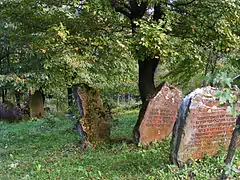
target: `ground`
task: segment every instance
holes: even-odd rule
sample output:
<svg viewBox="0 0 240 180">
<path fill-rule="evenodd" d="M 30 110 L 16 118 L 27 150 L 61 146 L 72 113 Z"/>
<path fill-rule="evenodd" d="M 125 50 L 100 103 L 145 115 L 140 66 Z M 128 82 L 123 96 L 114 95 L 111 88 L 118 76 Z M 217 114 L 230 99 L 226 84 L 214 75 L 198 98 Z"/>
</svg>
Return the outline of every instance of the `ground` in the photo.
<svg viewBox="0 0 240 180">
<path fill-rule="evenodd" d="M 8 124 L 4 122 L 0 122 L 0 180 L 19 179 L 71 179 L 75 180 L 82 179 L 163 179 L 215 179 L 220 176 L 223 165 L 225 151 L 223 150 L 215 157 L 207 157 L 203 160 L 194 162 L 180 169 L 175 166 L 170 164 L 169 157 L 169 150 L 170 138 L 159 144 L 155 143 L 150 147 L 146 147 L 138 146 L 121 142 L 108 143 L 100 145 L 94 145 L 83 151 L 78 144 L 79 138 L 72 128 L 75 122 L 64 117 L 47 116 L 40 120 L 35 120 L 28 122 L 24 122 L 13 124 Z M 138 110 L 134 110 L 116 113 L 112 123 L 111 138 L 130 138 L 134 124 L 137 118 Z M 232 179 L 239 179 L 240 175 L 238 169 L 238 165 L 240 168 L 240 150 L 236 155 L 233 167 L 231 169 Z"/>
</svg>

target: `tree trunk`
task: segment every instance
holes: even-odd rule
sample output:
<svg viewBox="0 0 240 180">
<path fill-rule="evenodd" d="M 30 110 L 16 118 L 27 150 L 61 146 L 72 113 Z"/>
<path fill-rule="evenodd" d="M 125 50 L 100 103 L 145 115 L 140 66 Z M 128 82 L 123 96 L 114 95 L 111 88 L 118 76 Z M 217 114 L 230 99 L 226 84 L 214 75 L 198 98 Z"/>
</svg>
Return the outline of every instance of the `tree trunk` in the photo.
<svg viewBox="0 0 240 180">
<path fill-rule="evenodd" d="M 133 131 L 133 135 L 134 139 L 138 141 L 139 137 L 139 130 L 138 130 L 140 125 L 149 101 L 149 99 L 153 94 L 155 91 L 154 78 L 154 74 L 157 66 L 159 62 L 159 59 L 146 57 L 143 61 L 139 60 L 138 62 L 139 66 L 139 88 L 140 96 L 142 101 L 142 105 L 137 122 L 135 126 Z M 134 21 L 142 18 L 147 10 L 148 6 L 148 1 L 142 1 L 140 2 L 136 0 L 127 1 L 123 1 L 120 3 L 117 1 L 113 0 L 112 2 L 112 6 L 114 7 L 116 11 L 128 17 L 131 23 L 131 28 L 133 36 L 134 35 L 137 27 Z M 158 21 L 160 19 L 164 20 L 165 15 L 164 12 L 164 7 L 162 7 L 160 3 L 155 3 L 153 9 L 154 7 L 153 19 L 154 21 Z"/>
<path fill-rule="evenodd" d="M 5 92 L 5 88 L 2 89 L 2 95 L 1 93 L 2 97 L 2 103 L 5 103 L 6 102 L 5 95 L 6 95 Z"/>
<path fill-rule="evenodd" d="M 68 94 L 68 109 L 69 107 L 70 111 L 73 106 L 73 93 L 72 88 L 68 88 L 67 90 Z"/>
<path fill-rule="evenodd" d="M 20 103 L 20 93 L 17 91 L 15 91 L 15 93 L 16 103 L 19 108 L 21 108 Z"/>
<path fill-rule="evenodd" d="M 147 103 L 146 102 L 151 96 L 154 92 L 155 91 L 154 76 L 155 71 L 159 62 L 159 59 L 155 59 L 156 58 L 152 59 L 146 59 L 143 61 L 138 61 L 139 67 L 139 90 L 141 99 L 143 103 Z"/>
<path fill-rule="evenodd" d="M 100 94 L 97 90 L 85 84 L 81 84 L 78 89 L 78 93 L 82 102 L 83 116 L 82 120 L 83 124 L 83 130 L 86 132 L 88 141 L 93 141 L 97 142 L 102 141 L 109 140 L 110 132 L 109 119 L 107 115 L 107 113 L 103 105 Z"/>
<path fill-rule="evenodd" d="M 152 58 L 154 59 L 146 59 L 143 61 L 138 61 L 139 67 L 139 88 L 140 96 L 142 101 L 142 105 L 140 111 L 137 122 L 136 123 L 133 130 L 133 137 L 136 142 L 138 142 L 140 137 L 139 130 L 140 125 L 143 118 L 148 105 L 150 99 L 154 93 L 156 89 L 154 82 L 154 74 L 156 69 L 159 62 L 159 59 L 158 59 Z"/>
<path fill-rule="evenodd" d="M 237 147 L 237 143 L 239 139 L 240 127 L 240 114 L 237 118 L 236 122 L 236 126 L 232 134 L 232 136 L 228 150 L 227 156 L 224 162 L 225 162 L 226 168 L 228 168 L 232 163 L 232 161 L 234 157 L 235 152 Z M 224 169 L 221 176 L 221 180 L 224 180 L 228 179 L 228 174 L 226 174 L 226 170 Z"/>
</svg>

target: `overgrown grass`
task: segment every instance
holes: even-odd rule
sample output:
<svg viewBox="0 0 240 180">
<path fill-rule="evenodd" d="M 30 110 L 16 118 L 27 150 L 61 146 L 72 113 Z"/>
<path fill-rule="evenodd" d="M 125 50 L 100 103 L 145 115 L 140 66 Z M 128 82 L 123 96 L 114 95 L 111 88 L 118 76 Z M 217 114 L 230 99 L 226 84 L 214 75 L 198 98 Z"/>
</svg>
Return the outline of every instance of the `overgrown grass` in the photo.
<svg viewBox="0 0 240 180">
<path fill-rule="evenodd" d="M 74 122 L 63 118 L 49 116 L 40 120 L 32 122 L 24 122 L 17 124 L 8 124 L 0 122 L 0 180 L 19 179 L 98 179 L 162 179 L 166 180 L 179 179 L 215 179 L 220 176 L 223 165 L 224 155 L 223 151 L 216 157 L 207 157 L 201 161 L 195 162 L 180 169 L 170 164 L 169 159 L 169 138 L 160 144 L 154 144 L 150 147 L 146 148 L 124 143 L 108 143 L 92 147 L 86 150 L 82 150 L 78 145 L 78 137 L 72 129 Z M 116 116 L 112 124 L 112 129 L 111 133 L 113 138 L 131 138 L 132 128 L 137 118 L 138 110 L 121 113 Z M 240 153 L 238 150 L 231 173 L 233 179 L 239 179 L 238 166 L 240 166 Z"/>
</svg>

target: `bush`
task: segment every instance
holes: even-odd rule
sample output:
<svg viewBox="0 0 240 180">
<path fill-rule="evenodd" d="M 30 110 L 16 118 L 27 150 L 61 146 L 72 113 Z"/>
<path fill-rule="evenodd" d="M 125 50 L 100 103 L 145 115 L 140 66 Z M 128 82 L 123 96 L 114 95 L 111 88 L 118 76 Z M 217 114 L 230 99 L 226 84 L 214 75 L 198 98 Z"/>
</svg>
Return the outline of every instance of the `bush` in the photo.
<svg viewBox="0 0 240 180">
<path fill-rule="evenodd" d="M 12 122 L 19 121 L 27 117 L 28 115 L 29 117 L 29 109 L 25 107 L 23 108 L 15 107 L 13 104 L 9 103 L 3 103 L 5 104 L 0 104 L 0 119 L 4 120 L 8 122 Z"/>
</svg>

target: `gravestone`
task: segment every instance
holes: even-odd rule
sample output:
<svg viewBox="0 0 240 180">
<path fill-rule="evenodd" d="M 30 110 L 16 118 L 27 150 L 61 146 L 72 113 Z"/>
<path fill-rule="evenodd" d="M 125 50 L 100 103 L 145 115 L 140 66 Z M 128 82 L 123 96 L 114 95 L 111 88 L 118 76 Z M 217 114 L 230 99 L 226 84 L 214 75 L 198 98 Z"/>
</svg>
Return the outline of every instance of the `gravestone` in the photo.
<svg viewBox="0 0 240 180">
<path fill-rule="evenodd" d="M 178 113 L 178 117 L 174 126 L 172 139 L 171 144 L 171 159 L 174 164 L 180 165 L 186 162 L 191 159 L 202 159 L 206 155 L 211 156 L 217 154 L 220 149 L 225 148 L 229 146 L 230 141 L 235 124 L 235 118 L 227 111 L 227 106 L 220 106 L 220 102 L 216 99 L 214 95 L 217 91 L 217 89 L 212 87 L 204 87 L 206 88 L 197 89 L 184 98 L 182 102 Z"/>
<path fill-rule="evenodd" d="M 141 122 L 139 129 L 140 136 L 139 143 L 143 143 L 148 144 L 151 142 L 156 141 L 160 141 L 167 137 L 172 131 L 173 126 L 175 122 L 178 110 L 181 100 L 181 92 L 176 88 L 166 83 L 162 86 L 162 88 L 161 89 L 149 102 L 142 121 Z"/>
<path fill-rule="evenodd" d="M 104 141 L 109 140 L 110 134 L 110 128 L 109 124 L 110 118 L 106 117 L 107 113 L 103 105 L 100 94 L 98 90 L 89 86 L 86 84 L 83 84 L 79 85 L 78 90 L 77 92 L 81 101 L 82 110 L 83 116 L 81 120 L 80 119 L 80 124 L 82 124 L 83 131 L 86 133 L 87 139 L 89 141 L 101 142 Z"/>
<path fill-rule="evenodd" d="M 44 109 L 43 96 L 41 92 L 40 91 L 36 91 L 33 95 L 30 95 L 29 100 L 30 116 L 31 117 L 39 117 L 39 118 L 43 116 L 44 114 Z"/>
</svg>

